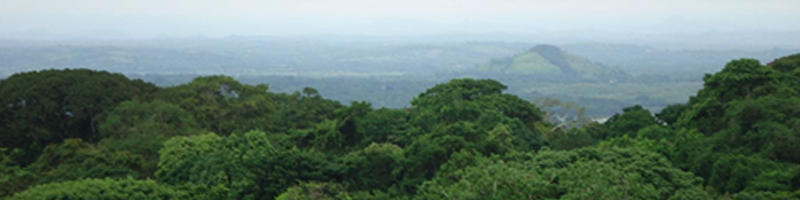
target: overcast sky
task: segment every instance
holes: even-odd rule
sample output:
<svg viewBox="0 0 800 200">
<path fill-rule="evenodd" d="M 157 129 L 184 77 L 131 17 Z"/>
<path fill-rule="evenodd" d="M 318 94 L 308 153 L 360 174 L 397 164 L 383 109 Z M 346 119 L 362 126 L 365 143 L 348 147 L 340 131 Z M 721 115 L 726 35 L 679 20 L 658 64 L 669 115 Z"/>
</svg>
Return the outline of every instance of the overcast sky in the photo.
<svg viewBox="0 0 800 200">
<path fill-rule="evenodd" d="M 377 35 L 418 35 L 452 33 L 503 33 L 520 34 L 553 33 L 591 34 L 596 33 L 623 34 L 728 32 L 790 32 L 800 30 L 800 0 L 667 0 L 659 1 L 637 0 L 546 0 L 349 0 L 172 0 L 0 0 L 0 37 L 13 38 L 30 38 L 60 36 L 95 38 L 128 38 L 166 36 L 198 36 L 221 37 L 232 35 L 291 35 L 304 34 Z"/>
</svg>

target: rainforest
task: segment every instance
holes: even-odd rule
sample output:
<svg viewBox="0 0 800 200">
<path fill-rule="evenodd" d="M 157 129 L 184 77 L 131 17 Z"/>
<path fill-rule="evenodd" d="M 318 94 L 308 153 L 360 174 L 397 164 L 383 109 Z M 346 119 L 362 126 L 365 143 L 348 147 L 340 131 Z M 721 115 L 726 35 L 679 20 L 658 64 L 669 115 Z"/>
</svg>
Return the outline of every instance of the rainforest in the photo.
<svg viewBox="0 0 800 200">
<path fill-rule="evenodd" d="M 316 89 L 307 87 L 292 93 L 273 92 L 267 84 L 245 84 L 227 75 L 201 76 L 180 85 L 162 86 L 110 72 L 85 69 L 38 70 L 13 74 L 0 82 L 0 195 L 7 199 L 432 199 L 796 199 L 800 197 L 800 55 L 789 55 L 764 64 L 754 59 L 732 59 L 720 71 L 705 75 L 701 89 L 685 102 L 669 105 L 656 113 L 637 105 L 630 105 L 604 121 L 558 123 L 550 120 L 549 113 L 530 101 L 506 92 L 507 86 L 495 79 L 455 78 L 420 91 L 405 108 L 377 108 L 364 100 L 346 104 L 325 98 Z"/>
</svg>

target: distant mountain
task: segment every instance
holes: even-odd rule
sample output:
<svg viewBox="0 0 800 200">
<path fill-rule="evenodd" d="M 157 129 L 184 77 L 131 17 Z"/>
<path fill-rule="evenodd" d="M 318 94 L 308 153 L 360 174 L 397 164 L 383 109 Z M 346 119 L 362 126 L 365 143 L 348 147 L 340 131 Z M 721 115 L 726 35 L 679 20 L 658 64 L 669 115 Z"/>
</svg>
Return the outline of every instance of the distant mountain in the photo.
<svg viewBox="0 0 800 200">
<path fill-rule="evenodd" d="M 566 51 L 580 55 L 593 61 L 616 67 L 632 75 L 654 75 L 667 76 L 675 79 L 701 81 L 704 74 L 717 72 L 732 60 L 742 58 L 754 58 L 759 60 L 763 63 L 774 60 L 783 56 L 800 52 L 800 49 L 786 49 L 782 48 L 745 50 L 739 49 L 669 49 L 662 46 L 655 47 L 621 44 L 592 43 L 584 44 L 567 44 L 558 46 Z"/>
<path fill-rule="evenodd" d="M 565 79 L 614 80 L 627 77 L 626 73 L 618 69 L 593 62 L 583 57 L 566 52 L 555 46 L 549 45 L 538 45 L 530 49 L 510 57 L 492 59 L 490 62 L 477 66 L 475 70 L 481 73 L 485 73 L 521 76 L 544 77 Z"/>
<path fill-rule="evenodd" d="M 176 39 L 129 41 L 54 41 L 32 42 L 0 40 L 0 77 L 7 76 L 19 72 L 55 68 L 86 68 L 131 74 L 212 74 L 241 75 L 280 75 L 326 77 L 335 76 L 364 76 L 406 74 L 424 75 L 469 69 L 492 58 L 512 55 L 531 46 L 531 44 L 495 42 L 464 42 L 414 43 L 352 40 L 344 41 L 321 39 L 254 39 L 233 37 L 218 39 Z"/>
</svg>

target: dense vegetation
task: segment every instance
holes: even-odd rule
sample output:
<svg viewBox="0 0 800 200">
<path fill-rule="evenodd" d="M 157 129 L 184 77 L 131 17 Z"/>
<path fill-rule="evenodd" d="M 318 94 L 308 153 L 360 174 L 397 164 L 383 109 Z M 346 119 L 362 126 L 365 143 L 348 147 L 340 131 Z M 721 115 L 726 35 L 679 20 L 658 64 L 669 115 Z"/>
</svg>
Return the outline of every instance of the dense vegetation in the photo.
<svg viewBox="0 0 800 200">
<path fill-rule="evenodd" d="M 604 123 L 587 123 L 565 126 L 553 124 L 547 120 L 549 114 L 525 99 L 504 92 L 508 86 L 491 79 L 456 79 L 432 87 L 415 97 L 406 109 L 374 108 L 367 102 L 353 102 L 349 105 L 323 98 L 316 89 L 306 88 L 294 93 L 275 93 L 266 85 L 248 85 L 226 76 L 203 76 L 184 84 L 164 88 L 108 72 L 85 70 L 49 70 L 19 73 L 0 82 L 0 196 L 11 199 L 548 199 L 800 199 L 800 105 L 800 57 L 799 53 L 764 65 L 753 59 L 733 60 L 722 71 L 704 76 L 704 87 L 686 103 L 673 105 L 654 115 L 639 105 L 628 107 Z"/>
</svg>

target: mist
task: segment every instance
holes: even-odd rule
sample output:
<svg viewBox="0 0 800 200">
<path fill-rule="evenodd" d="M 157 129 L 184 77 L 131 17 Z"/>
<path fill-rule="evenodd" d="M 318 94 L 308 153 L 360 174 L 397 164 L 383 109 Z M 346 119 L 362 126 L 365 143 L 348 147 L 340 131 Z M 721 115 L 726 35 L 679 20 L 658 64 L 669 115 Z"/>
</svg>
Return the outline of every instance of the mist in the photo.
<svg viewBox="0 0 800 200">
<path fill-rule="evenodd" d="M 743 0 L 724 1 L 720 0 L 702 1 L 639 1 L 627 0 L 597 1 L 578 0 L 560 1 L 524 1 L 518 0 L 480 1 L 425 0 L 391 1 L 346 0 L 340 1 L 307 0 L 297 1 L 188 1 L 125 0 L 119 1 L 87 0 L 68 1 L 24 0 L 2 0 L 0 6 L 0 39 L 50 40 L 81 39 L 144 39 L 162 37 L 216 37 L 265 35 L 272 36 L 343 36 L 416 37 L 454 35 L 467 39 L 567 41 L 582 42 L 675 43 L 690 44 L 700 42 L 704 45 L 717 45 L 745 40 L 743 47 L 798 46 L 800 40 L 793 36 L 800 32 L 800 14 L 794 8 L 800 7 L 800 2 L 788 0 L 751 1 Z"/>
<path fill-rule="evenodd" d="M 0 0 L 0 78 L 31 70 L 83 68 L 121 73 L 165 86 L 187 83 L 197 76 L 228 75 L 252 84 L 267 83 L 276 91 L 291 92 L 306 86 L 321 88 L 323 95 L 343 102 L 366 100 L 377 106 L 405 107 L 416 92 L 435 83 L 462 77 L 474 77 L 498 79 L 510 85 L 511 91 L 528 99 L 554 97 L 583 103 L 594 116 L 607 116 L 626 105 L 639 104 L 655 110 L 672 103 L 682 102 L 700 87 L 704 74 L 716 72 L 732 59 L 753 58 L 765 63 L 798 51 L 800 45 L 800 13 L 796 12 L 800 1 L 780 0 L 639 1 L 635 0 L 592 1 L 588 0 L 546 1 L 503 0 L 493 1 L 463 0 L 416 0 L 394 1 L 345 0 L 336 1 L 314 0 L 279 1 L 234 0 L 228 1 L 194 0 L 126 0 L 116 1 L 94 0 L 57 1 L 47 0 Z M 568 73 L 551 73 L 556 64 Z M 569 57 L 569 63 L 552 61 Z"/>
</svg>

